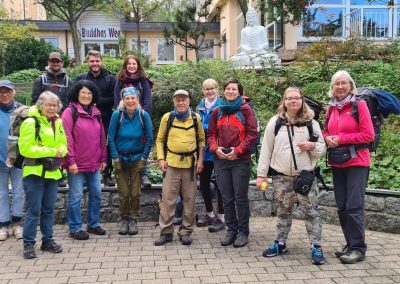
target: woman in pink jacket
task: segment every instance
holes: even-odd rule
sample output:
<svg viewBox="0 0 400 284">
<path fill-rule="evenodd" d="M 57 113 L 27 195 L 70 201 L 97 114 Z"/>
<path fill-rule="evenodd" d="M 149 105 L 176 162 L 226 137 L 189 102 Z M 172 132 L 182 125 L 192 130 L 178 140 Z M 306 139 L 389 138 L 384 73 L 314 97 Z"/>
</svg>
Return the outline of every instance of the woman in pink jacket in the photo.
<svg viewBox="0 0 400 284">
<path fill-rule="evenodd" d="M 364 210 L 365 190 L 367 185 L 370 162 L 370 154 L 367 144 L 374 140 L 374 133 L 373 126 L 369 111 L 366 102 L 362 100 L 358 101 L 358 108 L 356 101 L 357 90 L 354 81 L 347 71 L 338 71 L 332 76 L 329 94 L 332 98 L 328 105 L 323 135 L 328 146 L 328 161 L 332 168 L 334 191 L 339 219 L 346 242 L 345 246 L 334 254 L 344 263 L 356 263 L 365 259 L 365 255 L 367 248 L 365 241 Z"/>
<path fill-rule="evenodd" d="M 85 240 L 89 238 L 88 232 L 98 235 L 105 235 L 106 231 L 100 226 L 101 184 L 100 172 L 106 168 L 107 160 L 106 139 L 100 111 L 95 105 L 99 94 L 99 90 L 93 82 L 86 80 L 81 80 L 74 84 L 69 91 L 69 95 L 70 105 L 65 110 L 62 115 L 63 124 L 67 138 L 68 149 L 68 153 L 62 167 L 68 170 L 68 180 L 69 186 L 67 216 L 70 234 L 70 237 L 77 240 Z M 83 195 L 83 189 L 84 181 L 86 181 L 88 191 L 87 226 L 87 232 L 82 231 L 81 202 Z"/>
</svg>

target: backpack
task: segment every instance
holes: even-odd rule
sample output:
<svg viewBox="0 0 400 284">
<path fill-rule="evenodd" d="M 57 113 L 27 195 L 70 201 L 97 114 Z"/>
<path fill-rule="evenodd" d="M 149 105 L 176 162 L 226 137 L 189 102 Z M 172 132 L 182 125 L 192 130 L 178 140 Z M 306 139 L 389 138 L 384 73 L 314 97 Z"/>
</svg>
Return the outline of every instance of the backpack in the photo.
<svg viewBox="0 0 400 284">
<path fill-rule="evenodd" d="M 324 109 L 322 104 L 315 100 L 307 96 L 304 96 L 304 101 L 314 112 L 314 118 L 317 122 L 318 120 L 323 109 Z"/>
<path fill-rule="evenodd" d="M 69 105 L 70 110 L 71 108 L 71 113 L 73 121 L 73 127 L 74 127 L 79 116 L 78 117 L 78 112 L 76 107 L 72 105 Z M 96 117 L 99 123 L 101 123 L 101 115 L 97 115 Z"/>
<path fill-rule="evenodd" d="M 20 154 L 18 146 L 18 138 L 20 135 L 20 128 L 24 120 L 28 118 L 28 113 L 29 107 L 21 104 L 17 102 L 17 108 L 12 112 L 10 120 L 9 134 L 7 146 L 8 150 L 8 156 L 15 159 L 13 166 L 16 168 L 22 169 L 24 160 L 24 157 Z M 36 139 L 40 139 L 39 133 L 40 129 L 40 124 L 36 117 L 32 117 L 35 121 L 35 133 Z"/>
<path fill-rule="evenodd" d="M 253 110 L 254 116 L 256 121 L 257 129 L 257 136 L 256 140 L 254 144 L 250 149 L 249 152 L 250 154 L 254 154 L 256 155 L 256 159 L 258 159 L 258 147 L 261 143 L 261 125 L 255 114 L 253 107 L 251 103 L 251 99 L 245 96 L 243 96 L 244 103 L 245 102 L 249 104 L 249 105 Z M 246 122 L 244 118 L 243 114 L 241 110 L 237 110 L 235 114 L 236 120 L 237 118 L 240 122 L 242 126 L 243 125 L 246 132 L 247 132 L 246 126 Z M 218 113 L 217 120 L 219 120 L 223 115 L 221 110 L 218 106 Z"/>
<path fill-rule="evenodd" d="M 400 100 L 390 93 L 386 91 L 376 89 L 376 90 L 363 87 L 357 89 L 358 93 L 354 102 L 352 106 L 352 114 L 358 125 L 359 123 L 359 119 L 358 104 L 360 100 L 364 100 L 366 102 L 371 118 L 374 130 L 375 137 L 373 141 L 369 143 L 363 144 L 371 152 L 375 152 L 380 142 L 380 134 L 384 118 L 386 118 L 392 113 L 396 114 L 400 114 Z M 327 116 L 325 122 L 325 129 L 328 124 L 333 108 L 329 106 Z"/>
<path fill-rule="evenodd" d="M 68 75 L 65 75 L 63 80 L 63 84 L 61 85 L 60 85 L 57 83 L 50 84 L 47 79 L 47 75 L 44 73 L 39 76 L 40 78 L 42 88 L 42 92 L 46 91 L 46 87 L 48 87 L 53 88 L 58 87 L 60 92 L 62 88 L 68 89 L 69 87 L 69 80 L 70 82 Z"/>
</svg>

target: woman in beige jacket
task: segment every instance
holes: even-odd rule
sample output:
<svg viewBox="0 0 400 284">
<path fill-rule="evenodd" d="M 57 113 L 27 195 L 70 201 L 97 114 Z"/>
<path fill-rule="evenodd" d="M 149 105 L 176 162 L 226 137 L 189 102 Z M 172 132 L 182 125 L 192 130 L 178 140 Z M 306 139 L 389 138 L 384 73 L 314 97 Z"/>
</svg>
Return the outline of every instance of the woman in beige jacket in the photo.
<svg viewBox="0 0 400 284">
<path fill-rule="evenodd" d="M 287 253 L 286 242 L 292 222 L 294 204 L 298 201 L 305 216 L 305 222 L 311 245 L 311 256 L 313 264 L 321 264 L 325 262 L 321 246 L 321 229 L 320 216 L 317 210 L 317 195 L 318 191 L 316 179 L 313 181 L 310 190 L 301 193 L 294 190 L 293 185 L 296 178 L 302 170 L 313 171 L 316 166 L 317 159 L 325 153 L 326 148 L 320 127 L 317 121 L 313 120 L 314 113 L 305 102 L 301 90 L 292 86 L 285 90 L 282 102 L 278 108 L 277 115 L 271 118 L 266 128 L 263 140 L 257 172 L 257 188 L 266 188 L 267 176 L 272 176 L 272 182 L 277 210 L 277 231 L 276 238 L 273 244 L 263 252 L 263 257 L 272 257 L 282 254 Z"/>
</svg>

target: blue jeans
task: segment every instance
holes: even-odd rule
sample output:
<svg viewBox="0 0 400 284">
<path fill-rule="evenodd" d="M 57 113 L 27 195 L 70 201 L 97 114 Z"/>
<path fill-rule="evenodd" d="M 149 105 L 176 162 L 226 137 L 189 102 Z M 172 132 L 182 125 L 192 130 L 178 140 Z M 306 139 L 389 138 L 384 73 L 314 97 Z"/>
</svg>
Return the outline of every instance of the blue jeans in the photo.
<svg viewBox="0 0 400 284">
<path fill-rule="evenodd" d="M 95 172 L 80 172 L 76 175 L 68 173 L 68 178 L 69 188 L 68 199 L 67 218 L 70 232 L 73 233 L 82 230 L 81 202 L 83 195 L 83 185 L 85 179 L 87 184 L 88 194 L 87 223 L 89 228 L 94 228 L 100 226 L 99 220 L 100 216 L 101 198 L 101 179 L 99 169 Z"/>
<path fill-rule="evenodd" d="M 24 203 L 24 195 L 22 183 L 22 170 L 14 167 L 10 168 L 0 165 L 0 227 L 4 226 L 8 226 L 10 223 L 10 215 L 9 192 L 9 187 L 8 182 L 10 177 L 12 188 L 12 206 L 11 210 L 12 218 L 12 222 L 17 222 L 21 221 L 22 214 Z"/>
<path fill-rule="evenodd" d="M 37 225 L 40 217 L 40 228 L 42 235 L 42 242 L 45 242 L 53 237 L 54 210 L 57 194 L 58 185 L 57 180 L 51 179 L 47 179 L 34 175 L 30 175 L 23 178 L 23 185 L 26 196 L 26 212 L 23 230 L 23 239 L 25 243 L 35 244 Z"/>
</svg>

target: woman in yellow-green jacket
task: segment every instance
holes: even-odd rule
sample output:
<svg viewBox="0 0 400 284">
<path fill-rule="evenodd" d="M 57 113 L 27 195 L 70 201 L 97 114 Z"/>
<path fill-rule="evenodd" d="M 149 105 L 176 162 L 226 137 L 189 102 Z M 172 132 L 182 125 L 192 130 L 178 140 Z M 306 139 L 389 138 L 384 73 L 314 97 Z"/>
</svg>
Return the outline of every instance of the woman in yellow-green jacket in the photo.
<svg viewBox="0 0 400 284">
<path fill-rule="evenodd" d="M 40 228 L 42 235 L 42 241 L 41 250 L 54 253 L 58 253 L 62 251 L 62 247 L 53 240 L 54 207 L 56 202 L 58 185 L 57 181 L 62 175 L 59 167 L 62 159 L 67 154 L 67 142 L 61 119 L 59 118 L 58 113 L 62 106 L 60 99 L 52 92 L 46 91 L 41 94 L 38 99 L 36 104 L 29 109 L 28 114 L 29 116 L 21 125 L 18 143 L 20 154 L 25 157 L 23 171 L 23 183 L 26 196 L 26 213 L 23 230 L 24 252 L 24 258 L 28 259 L 37 257 L 34 248 L 38 221 L 40 217 Z"/>
</svg>

